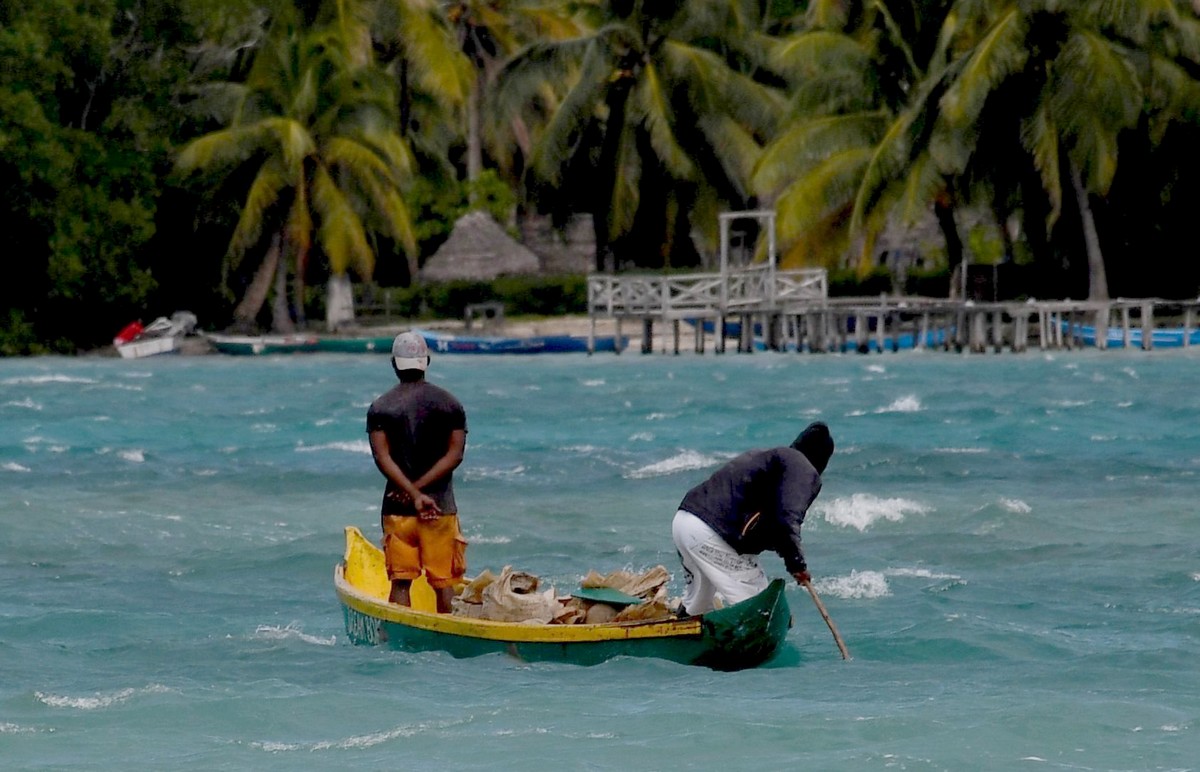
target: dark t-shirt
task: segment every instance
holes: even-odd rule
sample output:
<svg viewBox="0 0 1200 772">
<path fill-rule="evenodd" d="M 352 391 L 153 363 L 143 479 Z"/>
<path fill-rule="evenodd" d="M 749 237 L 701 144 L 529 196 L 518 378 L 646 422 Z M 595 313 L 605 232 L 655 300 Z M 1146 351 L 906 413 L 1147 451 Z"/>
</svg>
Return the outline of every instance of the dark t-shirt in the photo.
<svg viewBox="0 0 1200 772">
<path fill-rule="evenodd" d="M 467 429 L 464 408 L 454 396 L 444 389 L 423 380 L 411 383 L 400 383 L 374 401 L 367 412 L 367 431 L 384 430 L 388 439 L 390 455 L 407 477 L 414 481 L 430 469 L 447 452 L 452 432 Z M 416 511 L 412 502 L 399 486 L 388 479 L 384 494 L 381 515 L 415 515 Z M 444 513 L 457 513 L 451 473 L 427 487 L 423 492 L 430 496 Z"/>
<path fill-rule="evenodd" d="M 807 511 L 821 488 L 821 476 L 804 455 L 789 446 L 772 449 L 749 451 L 734 458 L 686 494 L 679 508 L 692 513 L 706 523 L 734 549 L 741 554 L 757 554 L 772 550 L 781 556 L 790 572 L 805 570 L 806 566 L 801 540 L 801 527 Z"/>
</svg>

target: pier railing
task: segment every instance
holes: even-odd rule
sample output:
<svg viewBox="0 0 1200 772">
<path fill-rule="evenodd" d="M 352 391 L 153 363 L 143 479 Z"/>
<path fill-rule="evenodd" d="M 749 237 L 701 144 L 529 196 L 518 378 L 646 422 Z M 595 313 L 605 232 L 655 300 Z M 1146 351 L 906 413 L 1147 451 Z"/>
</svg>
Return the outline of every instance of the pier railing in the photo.
<svg viewBox="0 0 1200 772">
<path fill-rule="evenodd" d="M 937 349 L 968 352 L 1046 350 L 1130 348 L 1145 349 L 1200 346 L 1200 299 L 1120 298 L 1105 301 L 1033 300 L 985 303 L 952 299 L 897 296 L 838 298 L 806 296 L 824 291 L 823 277 L 793 292 L 778 280 L 787 272 L 776 272 L 774 284 L 754 283 L 768 273 L 741 272 L 735 277 L 708 276 L 704 291 L 685 297 L 660 284 L 639 303 L 628 302 L 627 283 L 590 284 L 593 299 L 612 300 L 608 305 L 589 304 L 593 326 L 600 315 L 615 319 L 619 335 L 623 320 L 642 324 L 641 350 L 653 351 L 655 322 L 670 322 L 672 344 L 664 335 L 662 350 L 680 352 L 681 320 L 690 323 L 697 353 L 710 349 L 723 354 L 729 339 L 744 353 L 760 349 L 811 352 L 881 351 L 907 349 Z M 688 287 L 700 286 L 695 276 Z"/>
<path fill-rule="evenodd" d="M 723 313 L 762 312 L 799 302 L 821 301 L 827 296 L 827 278 L 824 269 L 779 270 L 767 264 L 729 270 L 723 273 L 668 274 L 660 275 L 626 274 L 593 274 L 588 277 L 588 314 L 615 317 L 656 317 L 664 319 L 678 319 L 698 316 L 711 317 Z"/>
</svg>

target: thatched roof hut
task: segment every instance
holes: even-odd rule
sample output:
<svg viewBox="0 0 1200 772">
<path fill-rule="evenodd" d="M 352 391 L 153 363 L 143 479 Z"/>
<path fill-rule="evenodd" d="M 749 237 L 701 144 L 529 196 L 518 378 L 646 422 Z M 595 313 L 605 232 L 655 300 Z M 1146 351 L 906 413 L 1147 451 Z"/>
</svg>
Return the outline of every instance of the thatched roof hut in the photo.
<svg viewBox="0 0 1200 772">
<path fill-rule="evenodd" d="M 419 275 L 421 281 L 490 280 L 502 275 L 537 274 L 541 268 L 537 255 L 507 234 L 486 211 L 472 211 L 459 218 L 446 242 L 427 260 Z"/>
</svg>

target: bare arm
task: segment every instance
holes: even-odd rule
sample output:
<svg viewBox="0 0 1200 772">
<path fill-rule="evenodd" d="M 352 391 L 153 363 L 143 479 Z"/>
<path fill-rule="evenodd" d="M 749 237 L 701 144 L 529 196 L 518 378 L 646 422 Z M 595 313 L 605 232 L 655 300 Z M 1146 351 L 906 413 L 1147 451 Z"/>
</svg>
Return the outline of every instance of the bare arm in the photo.
<svg viewBox="0 0 1200 772">
<path fill-rule="evenodd" d="M 466 431 L 459 428 L 451 433 L 446 453 L 424 474 L 413 483 L 418 489 L 422 490 L 430 484 L 447 476 L 459 466 L 464 458 Z"/>
<path fill-rule="evenodd" d="M 446 452 L 429 470 L 415 481 L 410 481 L 391 457 L 389 445 L 385 431 L 380 430 L 370 432 L 369 437 L 373 455 L 376 465 L 387 478 L 395 483 L 411 497 L 420 516 L 424 518 L 436 517 L 441 513 L 433 499 L 421 492 L 428 485 L 448 475 L 461 464 L 465 451 L 465 430 L 455 430 L 451 434 Z"/>
<path fill-rule="evenodd" d="M 412 500 L 419 515 L 423 517 L 437 516 L 440 512 L 436 504 L 431 497 L 421 493 L 420 488 L 414 482 L 409 480 L 390 454 L 390 445 L 386 434 L 382 429 L 369 432 L 369 439 L 373 457 L 377 467 L 386 478 L 401 488 Z"/>
</svg>

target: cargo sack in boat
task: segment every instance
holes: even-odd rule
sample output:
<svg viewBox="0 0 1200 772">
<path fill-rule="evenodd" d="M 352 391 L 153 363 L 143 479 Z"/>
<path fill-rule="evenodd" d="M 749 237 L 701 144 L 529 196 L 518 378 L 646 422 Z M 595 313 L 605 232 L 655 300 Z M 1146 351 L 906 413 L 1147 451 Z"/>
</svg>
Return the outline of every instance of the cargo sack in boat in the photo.
<svg viewBox="0 0 1200 772">
<path fill-rule="evenodd" d="M 615 571 L 604 576 L 592 569 L 580 582 L 582 588 L 610 588 L 638 598 L 645 602 L 666 602 L 666 586 L 670 577 L 665 567 L 659 565 L 639 574 L 626 571 Z"/>
<path fill-rule="evenodd" d="M 452 614 L 476 618 L 483 618 L 483 590 L 496 581 L 496 577 L 491 571 L 486 569 L 477 576 L 465 584 L 457 596 L 452 599 Z"/>
<path fill-rule="evenodd" d="M 505 566 L 500 576 L 482 590 L 482 618 L 496 621 L 527 622 L 545 624 L 550 623 L 561 610 L 561 606 L 556 597 L 553 589 L 538 593 L 539 580 L 536 576 L 523 572 L 514 572 L 510 566 Z"/>
</svg>

